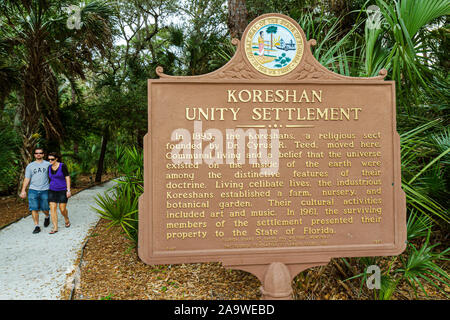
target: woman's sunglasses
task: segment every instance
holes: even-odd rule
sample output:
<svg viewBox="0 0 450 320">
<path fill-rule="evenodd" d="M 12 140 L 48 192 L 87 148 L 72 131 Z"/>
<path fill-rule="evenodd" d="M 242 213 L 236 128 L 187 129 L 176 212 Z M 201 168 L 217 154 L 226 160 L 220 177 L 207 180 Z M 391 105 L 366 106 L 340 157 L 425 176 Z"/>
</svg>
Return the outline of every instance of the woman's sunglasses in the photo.
<svg viewBox="0 0 450 320">
<path fill-rule="evenodd" d="M 57 159 L 53 158 L 48 158 L 49 161 L 55 161 Z"/>
</svg>

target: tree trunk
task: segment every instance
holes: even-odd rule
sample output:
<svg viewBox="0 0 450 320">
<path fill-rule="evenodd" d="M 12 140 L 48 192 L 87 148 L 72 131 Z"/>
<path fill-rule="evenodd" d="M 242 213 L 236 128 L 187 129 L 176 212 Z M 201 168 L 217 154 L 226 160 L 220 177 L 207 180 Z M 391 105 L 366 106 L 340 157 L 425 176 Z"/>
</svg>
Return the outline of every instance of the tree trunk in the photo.
<svg viewBox="0 0 450 320">
<path fill-rule="evenodd" d="M 39 131 L 40 120 L 42 115 L 41 107 L 43 103 L 43 95 L 44 91 L 43 87 L 45 70 L 42 63 L 42 55 L 46 51 L 41 48 L 43 41 L 39 36 L 34 35 L 27 40 L 26 48 L 29 52 L 30 60 L 24 74 L 24 79 L 22 87 L 23 93 L 23 104 L 20 105 L 18 117 L 20 121 L 20 129 L 23 144 L 21 149 L 22 169 L 19 179 L 18 186 L 18 192 L 21 191 L 26 166 L 33 160 L 33 152 L 40 136 Z"/>
<path fill-rule="evenodd" d="M 144 137 L 147 132 L 147 130 L 141 128 L 137 130 L 137 145 L 142 148 L 144 147 Z"/>
<path fill-rule="evenodd" d="M 43 100 L 40 106 L 43 118 L 43 124 L 46 135 L 46 139 L 48 143 L 48 150 L 59 153 L 64 134 L 64 129 L 60 118 L 59 111 L 58 79 L 50 68 L 45 68 L 46 73 L 45 76 L 45 88 L 42 88 L 45 93 Z"/>
<path fill-rule="evenodd" d="M 21 164 L 22 168 L 18 183 L 18 192 L 21 191 L 26 166 L 33 161 L 33 151 L 37 144 L 39 137 L 39 120 L 41 116 L 39 108 L 40 100 L 41 95 L 35 84 L 41 81 L 39 72 L 33 72 L 34 69 L 39 67 L 32 65 L 25 72 L 25 78 L 23 86 L 23 91 L 24 101 L 22 105 L 20 105 L 18 118 L 20 122 L 20 130 L 22 138 L 21 159 L 22 160 Z"/>
<path fill-rule="evenodd" d="M 240 40 L 246 27 L 248 23 L 248 12 L 246 8 L 246 4 L 245 0 L 228 0 L 228 27 L 230 32 L 231 38 L 236 38 Z"/>
<path fill-rule="evenodd" d="M 0 92 L 0 119 L 1 119 L 3 111 L 4 111 L 5 107 L 6 93 L 2 92 Z"/>
<path fill-rule="evenodd" d="M 98 166 L 96 175 L 95 182 L 101 182 L 101 178 L 103 173 L 103 169 L 107 143 L 109 139 L 109 129 L 107 128 L 105 128 L 102 139 L 102 143 L 100 155 L 98 163 Z"/>
<path fill-rule="evenodd" d="M 18 178 L 17 189 L 17 194 L 20 194 L 23 182 L 25 175 L 25 170 L 27 165 L 33 161 L 33 152 L 37 142 L 36 136 L 22 134 L 23 145 L 21 149 L 21 168 L 20 174 Z M 22 126 L 22 132 L 27 131 L 33 131 L 32 129 Z"/>
</svg>

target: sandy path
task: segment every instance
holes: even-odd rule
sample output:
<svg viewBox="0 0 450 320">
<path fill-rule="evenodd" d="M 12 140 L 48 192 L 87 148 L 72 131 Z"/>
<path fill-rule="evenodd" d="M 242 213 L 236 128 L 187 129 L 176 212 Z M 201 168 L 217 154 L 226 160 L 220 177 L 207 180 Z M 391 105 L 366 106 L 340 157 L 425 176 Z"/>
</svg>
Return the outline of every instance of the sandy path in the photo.
<svg viewBox="0 0 450 320">
<path fill-rule="evenodd" d="M 64 228 L 64 219 L 60 213 L 58 219 L 58 233 L 50 235 L 52 224 L 47 228 L 43 228 L 44 214 L 40 213 L 40 220 L 41 232 L 37 234 L 32 233 L 34 226 L 31 215 L 5 228 L 0 231 L 0 300 L 55 300 L 59 299 L 60 292 L 66 283 L 66 274 L 72 270 L 77 258 L 77 254 L 82 247 L 89 230 L 98 222 L 100 216 L 90 207 L 95 205 L 94 198 L 98 193 L 103 193 L 116 183 L 111 181 L 101 185 L 82 191 L 70 198 L 67 206 L 71 223 L 71 228 Z"/>
</svg>

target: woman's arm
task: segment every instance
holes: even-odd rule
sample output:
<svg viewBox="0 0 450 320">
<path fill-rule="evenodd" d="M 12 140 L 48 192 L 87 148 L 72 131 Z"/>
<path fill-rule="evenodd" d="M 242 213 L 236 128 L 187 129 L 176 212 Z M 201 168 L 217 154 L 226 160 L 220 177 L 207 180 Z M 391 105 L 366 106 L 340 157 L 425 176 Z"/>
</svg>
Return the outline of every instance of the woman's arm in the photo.
<svg viewBox="0 0 450 320">
<path fill-rule="evenodd" d="M 71 182 L 70 175 L 66 176 L 65 178 L 67 186 L 67 198 L 70 198 L 71 196 Z"/>
<path fill-rule="evenodd" d="M 71 194 L 71 181 L 67 166 L 65 164 L 61 164 L 63 165 L 62 170 L 65 177 L 67 188 L 67 198 L 70 198 Z"/>
</svg>

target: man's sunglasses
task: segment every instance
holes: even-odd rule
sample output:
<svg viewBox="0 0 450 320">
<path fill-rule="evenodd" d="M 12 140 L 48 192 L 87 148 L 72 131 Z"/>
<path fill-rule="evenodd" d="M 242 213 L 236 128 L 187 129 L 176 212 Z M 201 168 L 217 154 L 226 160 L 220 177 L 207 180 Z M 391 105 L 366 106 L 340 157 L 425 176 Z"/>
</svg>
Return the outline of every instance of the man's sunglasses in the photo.
<svg viewBox="0 0 450 320">
<path fill-rule="evenodd" d="M 42 152 L 35 152 L 35 154 L 45 154 Z"/>
</svg>

